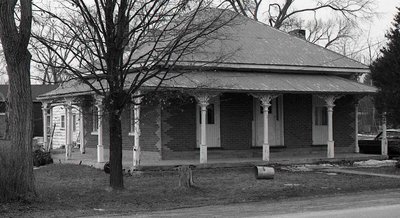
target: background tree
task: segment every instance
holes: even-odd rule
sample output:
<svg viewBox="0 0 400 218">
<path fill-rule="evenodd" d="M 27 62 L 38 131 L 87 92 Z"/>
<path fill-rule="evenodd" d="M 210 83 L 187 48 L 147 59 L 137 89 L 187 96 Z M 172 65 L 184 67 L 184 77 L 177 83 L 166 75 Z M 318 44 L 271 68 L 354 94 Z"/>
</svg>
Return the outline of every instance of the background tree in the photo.
<svg viewBox="0 0 400 218">
<path fill-rule="evenodd" d="M 33 124 L 32 119 L 32 103 L 30 77 L 30 65 L 31 55 L 27 49 L 31 33 L 32 11 L 32 4 L 31 0 L 0 0 L 0 38 L 2 45 L 7 68 L 7 74 L 9 79 L 8 100 L 8 107 L 11 145 L 6 154 L 2 153 L 1 160 L 0 181 L 0 200 L 24 198 L 31 196 L 35 193 L 33 173 L 32 148 L 32 128 Z"/>
<path fill-rule="evenodd" d="M 395 127 L 400 126 L 400 112 L 399 114 L 400 106 L 400 50 L 400 8 L 397 8 L 398 12 L 394 19 L 392 26 L 386 35 L 385 35 L 388 40 L 387 44 L 381 50 L 381 56 L 376 59 L 371 65 L 371 77 L 374 85 L 378 87 L 379 91 L 375 98 L 375 106 L 379 112 L 387 112 L 388 122 Z"/>
<path fill-rule="evenodd" d="M 261 0 L 225 0 L 224 3 L 229 5 L 233 10 L 250 18 L 266 23 L 275 28 L 288 31 L 295 29 L 305 29 L 309 30 L 308 39 L 310 41 L 335 50 L 342 40 L 352 38 L 356 38 L 358 34 L 358 24 L 361 19 L 371 19 L 375 14 L 373 0 L 318 0 L 312 1 L 277 0 L 273 1 Z M 318 12 L 324 14 L 318 16 Z M 331 16 L 327 15 L 331 12 Z"/>
<path fill-rule="evenodd" d="M 56 25 L 52 27 L 57 33 L 62 33 L 62 37 L 54 37 L 47 35 L 34 34 L 34 38 L 58 57 L 51 65 L 68 72 L 68 77 L 80 83 L 84 83 L 98 95 L 103 97 L 109 125 L 110 147 L 110 186 L 114 189 L 123 189 L 121 114 L 125 106 L 130 103 L 136 103 L 131 99 L 142 97 L 143 93 L 139 94 L 138 90 L 149 80 L 156 81 L 156 89 L 164 81 L 170 79 L 169 73 L 181 57 L 189 54 L 201 45 L 205 45 L 208 39 L 218 37 L 212 33 L 232 20 L 224 10 L 209 10 L 210 2 L 203 1 L 173 0 L 148 0 L 144 1 L 130 0 L 95 0 L 90 2 L 82 0 L 59 1 L 62 13 L 46 10 L 37 5 L 37 8 L 50 17 Z M 69 53 L 67 58 L 62 54 Z"/>
</svg>

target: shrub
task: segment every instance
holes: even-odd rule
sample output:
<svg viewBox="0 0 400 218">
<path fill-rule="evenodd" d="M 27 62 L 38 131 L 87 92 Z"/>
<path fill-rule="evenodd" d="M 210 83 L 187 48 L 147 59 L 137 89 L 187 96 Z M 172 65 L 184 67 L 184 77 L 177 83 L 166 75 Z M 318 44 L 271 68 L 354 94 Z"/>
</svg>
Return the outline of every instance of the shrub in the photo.
<svg viewBox="0 0 400 218">
<path fill-rule="evenodd" d="M 41 150 L 36 150 L 34 151 L 33 152 L 33 164 L 36 168 L 37 167 L 44 165 L 53 163 L 53 158 L 52 160 L 50 152 L 45 152 Z"/>
</svg>

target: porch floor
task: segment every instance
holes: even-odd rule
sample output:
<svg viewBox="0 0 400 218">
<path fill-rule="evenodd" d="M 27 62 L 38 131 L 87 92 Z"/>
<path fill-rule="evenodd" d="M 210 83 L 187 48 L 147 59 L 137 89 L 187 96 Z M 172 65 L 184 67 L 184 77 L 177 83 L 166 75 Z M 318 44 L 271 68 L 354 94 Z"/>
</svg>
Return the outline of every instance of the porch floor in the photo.
<svg viewBox="0 0 400 218">
<path fill-rule="evenodd" d="M 208 153 L 209 158 L 207 164 L 199 164 L 199 158 L 183 160 L 159 160 L 142 158 L 141 163 L 142 168 L 154 169 L 171 168 L 180 165 L 194 165 L 199 168 L 233 167 L 273 164 L 301 164 L 314 163 L 324 161 L 330 162 L 347 161 L 357 161 L 373 159 L 380 160 L 389 158 L 387 156 L 368 154 L 364 154 L 345 152 L 339 152 L 335 153 L 335 158 L 326 158 L 326 151 L 298 152 L 298 149 L 285 149 L 287 150 L 276 152 L 271 152 L 269 162 L 265 162 L 261 160 L 261 157 L 223 157 L 220 155 L 216 155 L 211 149 Z M 69 160 L 65 160 L 65 154 L 64 150 L 58 149 L 54 150 L 52 156 L 55 163 L 64 163 L 88 165 L 97 168 L 102 169 L 105 163 L 97 163 L 97 153 L 96 148 L 87 148 L 85 154 L 80 153 L 79 149 L 73 149 L 71 157 Z M 128 169 L 132 168 L 132 150 L 123 150 L 123 168 Z M 106 163 L 109 159 L 109 150 L 104 148 L 104 158 Z M 237 153 L 249 151 L 247 150 L 236 150 Z M 220 151 L 216 153 L 224 153 Z"/>
</svg>

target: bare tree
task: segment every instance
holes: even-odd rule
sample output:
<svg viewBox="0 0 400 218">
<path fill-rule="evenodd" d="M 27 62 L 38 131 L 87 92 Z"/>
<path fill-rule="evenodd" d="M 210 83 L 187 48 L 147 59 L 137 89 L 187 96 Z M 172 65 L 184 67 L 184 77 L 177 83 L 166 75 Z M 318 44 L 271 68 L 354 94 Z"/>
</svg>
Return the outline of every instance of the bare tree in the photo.
<svg viewBox="0 0 400 218">
<path fill-rule="evenodd" d="M 309 38 L 312 42 L 322 44 L 326 47 L 330 47 L 336 44 L 340 40 L 357 34 L 351 30 L 357 29 L 357 21 L 361 19 L 370 19 L 375 15 L 374 10 L 374 0 L 315 0 L 312 5 L 308 5 L 302 1 L 303 6 L 296 5 L 294 0 L 273 1 L 261 0 L 225 0 L 224 2 L 230 6 L 235 11 L 241 14 L 256 20 L 262 21 L 277 29 L 289 30 L 299 28 L 304 28 L 305 14 L 314 14 L 314 16 L 308 16 L 312 19 L 308 21 L 306 26 L 310 32 Z M 319 19 L 315 19 L 317 12 L 333 12 L 333 18 L 327 19 L 323 22 L 320 15 Z M 326 18 L 330 16 L 322 16 Z"/>
<path fill-rule="evenodd" d="M 7 72 L 9 80 L 8 98 L 8 107 L 10 131 L 10 149 L 8 149 L 7 154 L 3 154 L 1 158 L 2 164 L 7 165 L 1 167 L 0 180 L 0 200 L 23 198 L 31 196 L 35 193 L 33 173 L 32 148 L 32 101 L 30 81 L 30 65 L 31 55 L 27 49 L 31 33 L 32 11 L 32 4 L 31 0 L 0 0 L 0 37 L 7 66 Z M 16 17 L 19 18 L 17 22 Z"/>
<path fill-rule="evenodd" d="M 168 0 L 148 0 L 144 1 L 130 0 L 94 0 L 92 5 L 83 0 L 68 0 L 59 3 L 64 10 L 59 14 L 37 7 L 52 18 L 57 25 L 51 28 L 57 28 L 59 32 L 64 32 L 62 40 L 44 35 L 33 35 L 44 46 L 59 57 L 52 65 L 68 72 L 70 78 L 85 84 L 96 94 L 104 97 L 104 104 L 109 124 L 110 146 L 110 186 L 114 189 L 123 189 L 122 164 L 121 112 L 128 103 L 135 103 L 131 97 L 137 98 L 142 97 L 144 93 L 138 94 L 139 89 L 149 80 L 157 81 L 155 91 L 162 82 L 171 78 L 169 73 L 181 57 L 189 54 L 201 45 L 205 45 L 210 38 L 216 37 L 215 31 L 233 19 L 233 14 L 226 10 L 211 10 L 207 1 Z M 67 50 L 69 54 L 67 58 L 63 55 Z"/>
</svg>

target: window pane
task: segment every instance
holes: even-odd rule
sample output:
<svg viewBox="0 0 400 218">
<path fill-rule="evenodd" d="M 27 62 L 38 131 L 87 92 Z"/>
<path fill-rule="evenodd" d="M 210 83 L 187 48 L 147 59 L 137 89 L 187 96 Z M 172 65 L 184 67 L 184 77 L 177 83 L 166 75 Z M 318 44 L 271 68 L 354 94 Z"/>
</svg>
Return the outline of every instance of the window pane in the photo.
<svg viewBox="0 0 400 218">
<path fill-rule="evenodd" d="M 0 113 L 6 113 L 6 103 L 4 102 L 0 102 Z"/>
<path fill-rule="evenodd" d="M 207 124 L 215 124 L 215 119 L 214 108 L 214 104 L 211 104 L 207 106 Z"/>
<path fill-rule="evenodd" d="M 72 117 L 72 121 L 73 131 L 76 131 L 76 117 L 75 113 Z"/>
<path fill-rule="evenodd" d="M 60 118 L 61 122 L 60 120 L 61 124 L 60 123 L 61 127 L 61 128 L 65 128 L 65 116 L 63 115 L 62 114 Z"/>
<path fill-rule="evenodd" d="M 315 107 L 315 125 L 327 125 L 327 108 L 325 107 Z"/>
</svg>

